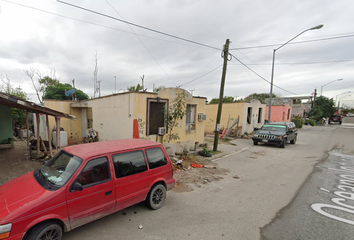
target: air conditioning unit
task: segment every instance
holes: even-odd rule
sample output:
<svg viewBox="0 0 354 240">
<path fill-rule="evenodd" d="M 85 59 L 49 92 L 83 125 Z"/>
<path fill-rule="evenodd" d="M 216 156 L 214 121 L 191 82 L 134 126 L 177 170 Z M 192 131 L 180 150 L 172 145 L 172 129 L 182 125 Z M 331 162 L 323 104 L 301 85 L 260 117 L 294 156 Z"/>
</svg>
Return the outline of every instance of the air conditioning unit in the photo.
<svg viewBox="0 0 354 240">
<path fill-rule="evenodd" d="M 166 133 L 166 128 L 164 127 L 159 127 L 158 130 L 158 135 L 165 135 Z"/>
<path fill-rule="evenodd" d="M 198 121 L 205 121 L 206 119 L 206 114 L 199 113 L 198 116 Z"/>
</svg>

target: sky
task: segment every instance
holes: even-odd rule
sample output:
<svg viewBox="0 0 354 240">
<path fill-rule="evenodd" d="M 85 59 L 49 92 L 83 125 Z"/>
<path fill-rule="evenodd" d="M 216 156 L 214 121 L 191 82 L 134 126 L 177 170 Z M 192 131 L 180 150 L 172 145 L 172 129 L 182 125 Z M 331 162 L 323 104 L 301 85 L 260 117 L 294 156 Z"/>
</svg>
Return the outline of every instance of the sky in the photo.
<svg viewBox="0 0 354 240">
<path fill-rule="evenodd" d="M 273 50 L 279 48 L 275 53 L 273 91 L 278 96 L 309 96 L 317 90 L 317 94 L 332 98 L 348 106 L 354 106 L 354 2 L 349 0 L 334 1 L 324 0 L 301 1 L 279 0 L 266 1 L 262 0 L 136 0 L 132 1 L 112 0 L 30 0 L 0 0 L 0 70 L 1 78 L 10 80 L 10 84 L 15 87 L 20 86 L 28 95 L 31 101 L 38 102 L 31 79 L 25 74 L 25 70 L 36 69 L 44 76 L 54 74 L 63 83 L 71 83 L 75 78 L 75 87 L 83 91 L 92 97 L 100 95 L 94 89 L 94 79 L 95 61 L 98 68 L 97 79 L 100 83 L 100 94 L 103 96 L 126 91 L 127 87 L 143 83 L 141 79 L 144 75 L 144 88 L 151 92 L 154 87 L 180 87 L 190 92 L 195 96 L 205 97 L 209 100 L 219 97 L 223 63 L 222 52 L 226 39 L 230 40 L 224 95 L 240 99 L 254 93 L 270 93 Z M 321 29 L 307 30 L 320 24 L 324 25 Z"/>
</svg>

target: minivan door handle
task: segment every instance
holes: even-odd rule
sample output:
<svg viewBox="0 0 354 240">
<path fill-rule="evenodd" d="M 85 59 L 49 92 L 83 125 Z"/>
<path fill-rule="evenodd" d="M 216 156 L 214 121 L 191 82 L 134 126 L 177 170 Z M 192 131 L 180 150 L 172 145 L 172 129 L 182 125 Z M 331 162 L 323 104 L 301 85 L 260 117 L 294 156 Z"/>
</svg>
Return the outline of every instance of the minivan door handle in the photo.
<svg viewBox="0 0 354 240">
<path fill-rule="evenodd" d="M 112 193 L 112 191 L 109 191 L 105 193 L 105 196 L 111 195 Z"/>
</svg>

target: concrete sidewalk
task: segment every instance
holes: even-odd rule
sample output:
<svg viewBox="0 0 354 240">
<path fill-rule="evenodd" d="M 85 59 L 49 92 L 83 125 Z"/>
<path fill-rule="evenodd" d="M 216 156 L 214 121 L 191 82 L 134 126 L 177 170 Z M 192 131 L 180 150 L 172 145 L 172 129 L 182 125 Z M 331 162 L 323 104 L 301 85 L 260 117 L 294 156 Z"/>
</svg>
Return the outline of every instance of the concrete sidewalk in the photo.
<svg viewBox="0 0 354 240">
<path fill-rule="evenodd" d="M 237 153 L 245 151 L 251 146 L 253 145 L 252 140 L 252 139 L 237 138 L 229 141 L 221 140 L 219 140 L 218 146 L 217 150 L 218 149 L 221 153 L 216 154 L 211 157 L 207 158 L 213 161 L 217 161 L 218 160 Z M 211 150 L 213 149 L 213 143 L 214 137 L 210 136 L 211 137 L 207 136 L 206 138 L 205 136 L 205 141 L 208 145 L 208 149 Z M 197 152 L 198 151 L 203 149 L 202 148 L 198 148 Z"/>
</svg>

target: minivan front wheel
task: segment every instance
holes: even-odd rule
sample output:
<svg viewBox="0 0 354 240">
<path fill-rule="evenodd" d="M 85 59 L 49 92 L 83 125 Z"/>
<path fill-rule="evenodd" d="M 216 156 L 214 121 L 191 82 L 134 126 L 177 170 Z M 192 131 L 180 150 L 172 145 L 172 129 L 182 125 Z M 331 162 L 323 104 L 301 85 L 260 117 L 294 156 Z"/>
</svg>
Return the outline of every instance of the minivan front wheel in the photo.
<svg viewBox="0 0 354 240">
<path fill-rule="evenodd" d="M 146 203 L 148 207 L 154 210 L 156 210 L 162 207 L 165 201 L 166 197 L 166 188 L 161 184 L 157 184 L 151 189 L 146 199 Z"/>
<path fill-rule="evenodd" d="M 25 239 L 28 240 L 45 240 L 49 239 L 54 240 L 61 240 L 62 238 L 63 231 L 61 227 L 57 224 L 53 222 L 47 222 L 38 225 L 32 229 Z"/>
</svg>

